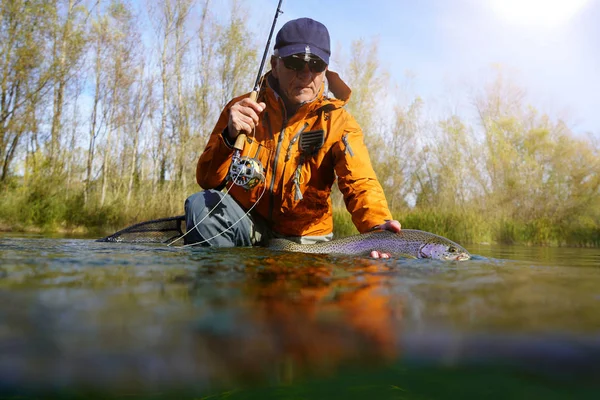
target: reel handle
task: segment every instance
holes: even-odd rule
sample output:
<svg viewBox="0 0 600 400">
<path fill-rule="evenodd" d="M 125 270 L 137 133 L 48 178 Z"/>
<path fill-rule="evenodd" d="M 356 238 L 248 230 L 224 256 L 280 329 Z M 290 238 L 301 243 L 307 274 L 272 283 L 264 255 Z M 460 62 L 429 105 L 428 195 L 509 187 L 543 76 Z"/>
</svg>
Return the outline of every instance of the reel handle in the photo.
<svg viewBox="0 0 600 400">
<path fill-rule="evenodd" d="M 244 133 L 239 133 L 233 146 L 236 150 L 240 151 L 240 153 L 243 151 L 244 147 L 244 143 L 247 139 L 247 135 Z M 258 91 L 254 90 L 250 94 L 249 98 L 254 101 L 256 101 L 258 96 Z"/>
</svg>

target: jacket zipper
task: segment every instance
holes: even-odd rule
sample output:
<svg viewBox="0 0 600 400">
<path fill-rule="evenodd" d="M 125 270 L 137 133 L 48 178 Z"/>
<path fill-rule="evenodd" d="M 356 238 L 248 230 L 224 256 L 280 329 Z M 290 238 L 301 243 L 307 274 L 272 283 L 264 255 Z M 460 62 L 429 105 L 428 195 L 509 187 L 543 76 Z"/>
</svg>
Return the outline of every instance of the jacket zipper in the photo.
<svg viewBox="0 0 600 400">
<path fill-rule="evenodd" d="M 277 166 L 277 161 L 279 157 L 280 152 L 284 135 L 285 128 L 287 123 L 287 113 L 284 105 L 283 108 L 284 118 L 282 123 L 282 127 L 280 131 L 280 136 L 276 148 L 272 164 L 273 165 L 272 172 L 271 180 L 269 190 L 270 194 L 269 215 L 269 220 L 272 221 L 273 217 L 274 203 L 275 195 L 273 190 L 276 178 Z"/>
<path fill-rule="evenodd" d="M 289 161 L 289 160 L 291 156 L 291 150 L 294 144 L 298 141 L 299 137 L 305 130 L 308 126 L 308 122 L 305 122 L 304 126 L 297 132 L 291 140 L 286 152 L 285 162 Z"/>
<path fill-rule="evenodd" d="M 347 135 L 348 135 L 347 133 L 342 136 L 342 142 L 343 142 L 345 146 L 345 150 L 344 152 L 349 154 L 352 158 L 354 155 L 353 151 L 349 143 Z"/>
</svg>

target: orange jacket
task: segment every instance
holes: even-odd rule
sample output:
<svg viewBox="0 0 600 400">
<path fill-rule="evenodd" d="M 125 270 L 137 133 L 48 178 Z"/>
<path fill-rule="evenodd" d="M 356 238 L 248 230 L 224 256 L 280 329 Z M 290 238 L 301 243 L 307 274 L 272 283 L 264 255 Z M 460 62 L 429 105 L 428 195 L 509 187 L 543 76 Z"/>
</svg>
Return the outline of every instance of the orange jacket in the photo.
<svg viewBox="0 0 600 400">
<path fill-rule="evenodd" d="M 333 231 L 332 209 L 330 195 L 332 185 L 337 177 L 340 190 L 344 197 L 345 203 L 359 232 L 364 232 L 392 218 L 381 186 L 372 167 L 361 129 L 355 120 L 343 107 L 349 99 L 351 91 L 335 72 L 327 71 L 329 90 L 340 99 L 325 97 L 323 87 L 315 100 L 301 106 L 294 115 L 287 119 L 283 101 L 267 82 L 257 99 L 266 103 L 266 107 L 260 116 L 261 122 L 245 144 L 243 155 L 259 159 L 265 169 L 266 181 L 249 191 L 228 182 L 229 192 L 246 211 L 260 198 L 253 210 L 264 218 L 275 232 L 288 236 L 327 235 Z M 223 138 L 222 133 L 227 127 L 230 107 L 248 94 L 231 100 L 223 111 L 197 164 L 197 181 L 203 189 L 212 189 L 222 187 L 227 175 L 233 150 Z M 300 144 L 302 135 L 315 137 L 309 133 L 323 129 L 323 145 L 314 151 L 302 151 Z M 268 72 L 265 81 L 272 81 Z M 320 138 L 317 132 L 317 144 Z"/>
</svg>

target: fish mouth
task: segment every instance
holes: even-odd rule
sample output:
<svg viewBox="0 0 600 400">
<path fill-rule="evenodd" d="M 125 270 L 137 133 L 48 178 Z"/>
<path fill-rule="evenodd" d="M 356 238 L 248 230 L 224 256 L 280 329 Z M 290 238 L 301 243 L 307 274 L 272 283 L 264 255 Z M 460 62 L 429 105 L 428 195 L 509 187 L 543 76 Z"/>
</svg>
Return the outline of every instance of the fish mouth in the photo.
<svg viewBox="0 0 600 400">
<path fill-rule="evenodd" d="M 471 258 L 470 254 L 464 253 L 460 253 L 453 259 L 457 261 L 462 261 L 469 260 Z"/>
<path fill-rule="evenodd" d="M 469 260 L 471 257 L 471 255 L 467 253 L 458 253 L 460 254 L 448 255 L 445 256 L 441 258 L 448 261 L 462 261 Z"/>
</svg>

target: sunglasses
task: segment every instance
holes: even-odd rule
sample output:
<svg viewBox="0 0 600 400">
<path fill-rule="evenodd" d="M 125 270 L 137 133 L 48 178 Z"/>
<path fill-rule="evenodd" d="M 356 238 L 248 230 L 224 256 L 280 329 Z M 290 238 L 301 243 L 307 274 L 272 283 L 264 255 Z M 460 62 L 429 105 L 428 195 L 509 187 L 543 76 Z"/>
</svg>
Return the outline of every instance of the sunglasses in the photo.
<svg viewBox="0 0 600 400">
<path fill-rule="evenodd" d="M 314 73 L 321 73 L 327 68 L 327 64 L 323 60 L 314 58 L 306 60 L 305 57 L 300 57 L 294 55 L 282 58 L 279 58 L 283 61 L 285 68 L 298 72 L 304 70 L 305 65 L 308 64 L 309 70 Z"/>
</svg>

